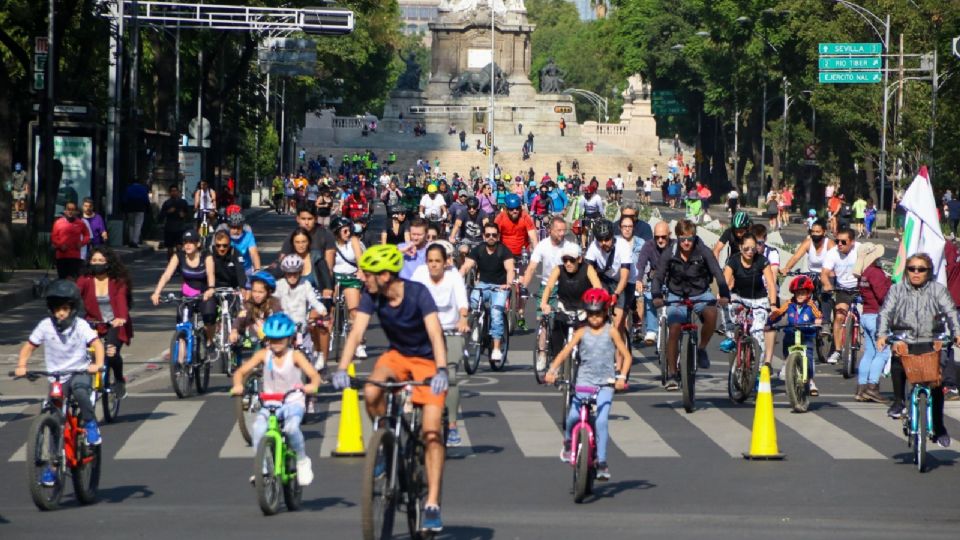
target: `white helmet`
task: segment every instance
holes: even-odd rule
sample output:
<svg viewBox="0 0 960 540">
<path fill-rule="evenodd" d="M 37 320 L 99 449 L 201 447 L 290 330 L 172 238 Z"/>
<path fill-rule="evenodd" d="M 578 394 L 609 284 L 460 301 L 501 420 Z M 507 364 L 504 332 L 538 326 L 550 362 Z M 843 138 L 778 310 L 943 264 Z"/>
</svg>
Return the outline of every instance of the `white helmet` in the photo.
<svg viewBox="0 0 960 540">
<path fill-rule="evenodd" d="M 301 257 L 295 254 L 287 254 L 282 260 L 280 266 L 281 271 L 285 273 L 298 273 L 302 271 L 304 263 Z"/>
</svg>

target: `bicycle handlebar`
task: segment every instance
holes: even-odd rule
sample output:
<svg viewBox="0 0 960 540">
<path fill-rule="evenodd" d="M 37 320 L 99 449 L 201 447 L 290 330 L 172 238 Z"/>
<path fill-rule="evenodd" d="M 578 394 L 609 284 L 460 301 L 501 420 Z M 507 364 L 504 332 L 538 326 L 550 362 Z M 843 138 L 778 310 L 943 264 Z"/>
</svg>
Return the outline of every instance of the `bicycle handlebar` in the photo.
<svg viewBox="0 0 960 540">
<path fill-rule="evenodd" d="M 33 370 L 29 371 L 28 370 L 24 376 L 17 376 L 14 371 L 11 371 L 7 374 L 14 379 L 18 379 L 25 378 L 31 381 L 33 381 L 41 377 L 53 377 L 58 380 L 64 377 L 69 376 L 89 373 L 86 368 L 81 370 L 53 371 Z M 106 369 L 102 366 L 100 369 L 101 372 Z"/>
<path fill-rule="evenodd" d="M 302 386 L 290 390 L 282 394 L 278 393 L 269 393 L 261 392 L 260 395 L 261 402 L 266 403 L 266 402 L 275 401 L 284 402 L 291 395 L 295 393 L 301 393 L 307 395 Z"/>
<path fill-rule="evenodd" d="M 739 305 L 751 310 L 755 309 L 759 309 L 765 311 L 769 313 L 771 312 L 771 308 L 762 306 L 758 306 L 750 305 L 746 303 L 739 300 L 731 299 L 728 303 Z"/>
</svg>

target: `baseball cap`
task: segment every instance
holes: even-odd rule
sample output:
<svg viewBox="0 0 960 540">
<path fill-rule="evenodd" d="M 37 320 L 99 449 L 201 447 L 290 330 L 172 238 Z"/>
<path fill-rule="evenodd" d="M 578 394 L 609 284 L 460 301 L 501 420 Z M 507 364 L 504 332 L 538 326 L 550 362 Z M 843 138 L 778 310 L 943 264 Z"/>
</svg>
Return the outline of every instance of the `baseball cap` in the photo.
<svg viewBox="0 0 960 540">
<path fill-rule="evenodd" d="M 197 232 L 193 230 L 188 230 L 183 233 L 182 241 L 186 243 L 187 242 L 199 242 L 199 236 Z"/>
<path fill-rule="evenodd" d="M 581 250 L 580 246 L 574 243 L 567 242 L 562 248 L 560 254 L 561 258 L 566 257 L 572 257 L 576 258 L 581 256 Z"/>
</svg>

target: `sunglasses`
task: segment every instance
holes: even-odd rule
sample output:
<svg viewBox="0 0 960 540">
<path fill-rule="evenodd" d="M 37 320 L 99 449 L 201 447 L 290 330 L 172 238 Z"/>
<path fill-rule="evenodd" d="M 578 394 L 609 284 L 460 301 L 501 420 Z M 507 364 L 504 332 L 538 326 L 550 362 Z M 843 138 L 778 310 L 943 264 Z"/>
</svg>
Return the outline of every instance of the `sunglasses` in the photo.
<svg viewBox="0 0 960 540">
<path fill-rule="evenodd" d="M 562 262 L 565 263 L 570 263 L 577 262 L 577 258 L 571 257 L 567 256 L 569 257 L 562 257 Z"/>
<path fill-rule="evenodd" d="M 846 245 L 850 244 L 851 241 L 849 240 L 837 240 L 838 245 Z"/>
<path fill-rule="evenodd" d="M 678 241 L 681 242 L 692 242 L 694 241 L 696 237 L 694 236 L 680 236 L 682 237 L 678 237 Z"/>
<path fill-rule="evenodd" d="M 498 238 L 499 236 L 499 234 L 492 234 L 486 233 L 482 236 L 484 236 L 484 238 Z"/>
<path fill-rule="evenodd" d="M 215 246 L 219 249 L 225 249 L 229 248 L 230 244 L 226 243 L 216 243 Z"/>
<path fill-rule="evenodd" d="M 653 237 L 657 240 L 667 240 L 669 239 L 669 235 L 656 235 Z"/>
<path fill-rule="evenodd" d="M 929 268 L 925 267 L 910 266 L 906 268 L 907 271 L 913 273 L 927 273 L 929 270 Z"/>
</svg>

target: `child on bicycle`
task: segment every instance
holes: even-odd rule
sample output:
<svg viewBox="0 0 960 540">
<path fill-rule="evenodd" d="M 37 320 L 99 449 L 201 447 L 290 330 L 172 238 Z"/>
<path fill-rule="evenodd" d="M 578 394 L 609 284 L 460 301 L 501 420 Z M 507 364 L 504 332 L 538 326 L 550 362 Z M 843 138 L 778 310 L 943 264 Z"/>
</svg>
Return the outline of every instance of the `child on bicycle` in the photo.
<svg viewBox="0 0 960 540">
<path fill-rule="evenodd" d="M 576 330 L 571 342 L 567 343 L 551 364 L 544 380 L 549 384 L 556 383 L 560 367 L 570 356 L 578 343 L 580 361 L 575 379 L 577 388 L 565 425 L 565 431 L 561 460 L 568 463 L 571 458 L 571 434 L 573 426 L 578 422 L 581 402 L 592 395 L 591 391 L 581 392 L 582 387 L 608 385 L 614 380 L 614 387 L 602 386 L 597 396 L 595 425 L 597 452 L 597 480 L 606 481 L 611 478 L 607 461 L 608 421 L 614 390 L 623 391 L 626 387 L 626 380 L 632 360 L 619 331 L 610 324 L 608 315 L 613 297 L 603 288 L 587 289 L 581 298 L 587 315 L 587 325 Z M 617 357 L 625 359 L 621 365 L 617 365 Z"/>
<path fill-rule="evenodd" d="M 310 282 L 302 276 L 304 262 L 298 254 L 288 254 L 281 260 L 280 268 L 284 276 L 276 285 L 275 297 L 279 300 L 283 312 L 291 318 L 296 325 L 300 325 L 305 333 L 307 323 L 314 321 L 325 316 L 327 311 Z"/>
<path fill-rule="evenodd" d="M 812 299 L 812 294 L 815 288 L 814 282 L 807 275 L 799 275 L 794 278 L 789 287 L 792 297 L 787 304 L 772 309 L 767 324 L 772 324 L 784 317 L 786 322 L 783 340 L 783 351 L 784 359 L 789 354 L 789 347 L 794 345 L 795 334 L 792 326 L 800 324 L 820 324 L 823 316 Z M 809 391 L 811 396 L 818 396 L 819 392 L 814 382 L 814 346 L 818 329 L 812 326 L 800 327 L 801 339 L 807 350 L 806 354 L 808 363 Z M 784 379 L 786 374 L 786 363 L 779 372 L 779 378 Z"/>
<path fill-rule="evenodd" d="M 244 341 L 244 347 L 252 347 L 252 341 L 264 340 L 263 325 L 268 316 L 282 311 L 280 301 L 272 295 L 276 288 L 276 280 L 268 271 L 258 271 L 251 276 L 249 281 L 250 289 L 249 297 L 243 304 L 231 333 L 230 342 L 235 343 L 242 337 Z"/>
<path fill-rule="evenodd" d="M 245 378 L 259 366 L 263 364 L 263 394 L 282 394 L 301 387 L 304 392 L 291 394 L 277 412 L 277 418 L 283 422 L 282 429 L 288 445 L 297 455 L 297 475 L 299 484 L 305 486 L 313 481 L 312 463 L 305 450 L 305 443 L 300 424 L 306 409 L 304 396 L 315 394 L 322 382 L 319 374 L 303 353 L 291 347 L 291 338 L 296 334 L 296 323 L 284 313 L 276 313 L 267 318 L 263 326 L 264 334 L 269 343 L 268 348 L 258 351 L 247 361 L 242 364 L 233 375 L 233 384 L 230 393 L 235 396 L 242 395 Z M 256 450 L 268 427 L 269 411 L 265 408 L 260 410 L 253 427 L 252 448 Z M 309 380 L 308 384 L 302 385 L 304 374 Z"/>
</svg>

